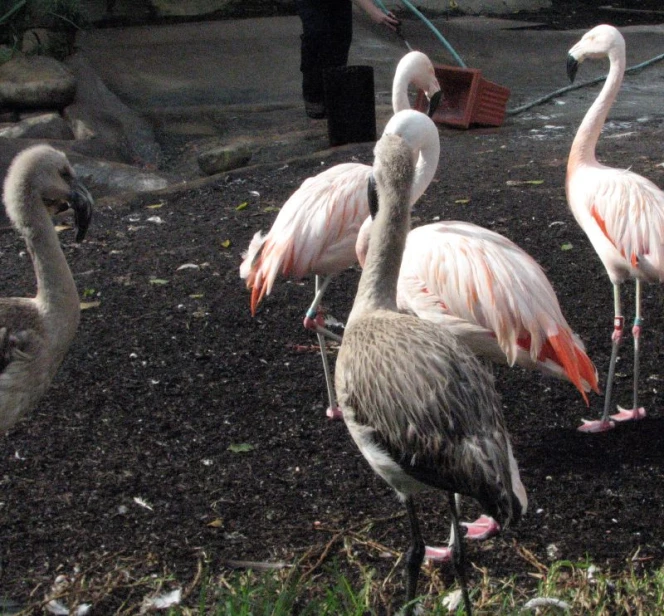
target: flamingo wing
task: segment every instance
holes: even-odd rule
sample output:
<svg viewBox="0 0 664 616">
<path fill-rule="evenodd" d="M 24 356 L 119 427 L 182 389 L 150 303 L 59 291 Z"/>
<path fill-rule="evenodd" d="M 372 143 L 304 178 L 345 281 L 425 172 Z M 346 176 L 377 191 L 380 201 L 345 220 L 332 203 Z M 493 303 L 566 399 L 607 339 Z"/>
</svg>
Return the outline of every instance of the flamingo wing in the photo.
<svg viewBox="0 0 664 616">
<path fill-rule="evenodd" d="M 588 226 L 595 227 L 594 234 L 601 233 L 621 256 L 614 255 L 614 260 L 622 260 L 622 276 L 618 275 L 620 280 L 631 273 L 650 281 L 664 281 L 664 245 L 661 240 L 664 233 L 664 193 L 653 182 L 631 171 L 599 167 L 583 176 L 584 182 L 577 182 L 574 186 L 583 186 L 583 197 L 587 214 L 584 227 L 587 232 Z M 593 242 L 601 258 L 603 254 Z"/>
<path fill-rule="evenodd" d="M 583 394 L 591 388 L 597 390 L 597 374 L 580 341 L 566 322 L 553 289 L 542 269 L 530 256 L 505 237 L 469 223 L 452 221 L 423 226 L 413 230 L 408 237 L 398 285 L 398 306 L 427 320 L 440 321 L 442 315 L 452 316 L 484 329 L 487 337 L 494 337 L 509 365 L 516 363 L 568 378 Z M 495 349 L 486 341 L 486 355 L 495 360 Z M 477 330 L 469 326 L 467 331 L 477 337 Z"/>
<path fill-rule="evenodd" d="M 269 295 L 278 274 L 300 278 L 310 274 L 328 275 L 340 272 L 355 262 L 355 243 L 359 229 L 363 221 L 369 214 L 367 192 L 367 185 L 371 172 L 371 167 L 357 163 L 345 163 L 333 167 L 305 181 L 285 203 L 267 235 L 256 233 L 240 267 L 241 277 L 247 280 L 247 287 L 252 289 L 252 313 L 265 295 Z"/>
</svg>

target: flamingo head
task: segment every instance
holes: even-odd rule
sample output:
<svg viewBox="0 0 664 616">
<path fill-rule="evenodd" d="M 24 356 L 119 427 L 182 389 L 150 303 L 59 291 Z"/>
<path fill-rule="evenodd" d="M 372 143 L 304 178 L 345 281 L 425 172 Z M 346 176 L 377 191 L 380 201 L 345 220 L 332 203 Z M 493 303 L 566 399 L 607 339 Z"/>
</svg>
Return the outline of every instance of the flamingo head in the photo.
<svg viewBox="0 0 664 616">
<path fill-rule="evenodd" d="M 409 83 L 424 91 L 427 97 L 431 100 L 434 94 L 441 91 L 439 83 L 435 74 L 435 70 L 433 64 L 426 54 L 418 51 L 411 51 L 404 57 L 400 63 L 402 71 Z"/>
<path fill-rule="evenodd" d="M 435 73 L 435 69 L 429 58 L 423 53 L 414 51 L 409 54 L 413 56 L 413 72 L 412 83 L 424 92 L 429 102 L 427 113 L 429 117 L 433 116 L 443 98 L 442 91 Z"/>
<path fill-rule="evenodd" d="M 4 198 L 8 216 L 17 228 L 29 226 L 30 209 L 41 205 L 52 216 L 68 210 L 73 210 L 77 234 L 75 239 L 78 243 L 84 238 L 92 217 L 93 199 L 86 187 L 81 183 L 64 153 L 46 145 L 37 145 L 21 151 L 13 160 L 8 170 L 4 187 Z"/>
<path fill-rule="evenodd" d="M 615 27 L 604 24 L 595 27 L 589 31 L 569 50 L 567 58 L 567 73 L 571 82 L 574 81 L 579 64 L 586 59 L 596 59 L 608 56 L 617 51 L 624 55 L 625 49 L 625 42 L 623 36 Z"/>
<path fill-rule="evenodd" d="M 411 51 L 403 57 L 399 63 L 395 74 L 393 87 L 396 92 L 405 91 L 409 84 L 424 92 L 429 102 L 428 115 L 431 117 L 439 105 L 442 97 L 441 88 L 435 73 L 435 69 L 431 61 L 427 55 L 419 51 Z M 395 107 L 395 111 L 402 108 L 398 103 Z"/>
</svg>

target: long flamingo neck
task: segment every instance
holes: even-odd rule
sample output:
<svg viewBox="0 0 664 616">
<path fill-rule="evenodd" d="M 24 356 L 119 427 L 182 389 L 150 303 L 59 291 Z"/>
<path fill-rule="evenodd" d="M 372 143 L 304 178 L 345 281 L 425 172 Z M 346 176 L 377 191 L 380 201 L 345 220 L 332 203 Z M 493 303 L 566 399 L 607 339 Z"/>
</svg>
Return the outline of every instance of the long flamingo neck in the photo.
<svg viewBox="0 0 664 616">
<path fill-rule="evenodd" d="M 439 145 L 437 142 L 431 149 L 436 150 L 435 152 L 422 150 L 418 158 L 415 170 L 414 179 L 409 198 L 409 203 L 411 207 L 416 203 L 428 187 L 436 172 L 439 155 Z M 357 258 L 361 267 L 364 267 L 372 234 L 373 221 L 369 219 L 361 226 L 355 245 Z M 406 228 L 410 228 L 410 222 Z"/>
<path fill-rule="evenodd" d="M 380 140 L 376 148 L 376 157 L 379 162 L 374 164 L 380 205 L 372 225 L 370 242 L 352 311 L 348 319 L 348 325 L 363 314 L 380 309 L 397 311 L 396 301 L 397 283 L 407 236 L 410 229 L 410 216 L 409 197 L 414 171 L 411 152 L 397 136 L 387 135 Z"/>
<path fill-rule="evenodd" d="M 428 136 L 420 151 L 416 165 L 410 196 L 410 206 L 413 207 L 426 190 L 433 179 L 437 170 L 440 153 L 440 140 L 437 131 L 434 135 Z"/>
<path fill-rule="evenodd" d="M 579 164 L 591 164 L 596 163 L 596 146 L 607 116 L 621 86 L 626 63 L 624 51 L 614 50 L 609 51 L 610 68 L 606 81 L 599 95 L 589 109 L 584 118 L 577 132 L 571 148 L 568 164 L 568 170 L 572 169 Z"/>
<path fill-rule="evenodd" d="M 371 238 L 366 257 L 365 264 L 359 284 L 353 312 L 355 311 L 355 305 L 361 304 L 361 312 L 379 309 L 396 310 L 397 282 L 407 235 L 410 227 L 410 209 L 406 207 L 393 207 L 388 203 L 383 203 L 373 223 L 371 231 Z"/>
<path fill-rule="evenodd" d="M 408 71 L 404 70 L 398 66 L 393 80 L 392 91 L 392 107 L 394 113 L 411 108 L 411 104 L 408 95 L 408 87 L 410 82 L 410 78 Z"/>
<path fill-rule="evenodd" d="M 44 322 L 54 341 L 63 341 L 68 344 L 75 332 L 78 324 L 79 297 L 74 280 L 68 265 L 52 222 L 42 204 L 37 207 L 32 207 L 29 223 L 23 227 L 22 232 L 27 248 L 32 260 L 37 283 L 36 302 L 45 318 Z M 32 199 L 40 199 L 37 195 Z"/>
</svg>

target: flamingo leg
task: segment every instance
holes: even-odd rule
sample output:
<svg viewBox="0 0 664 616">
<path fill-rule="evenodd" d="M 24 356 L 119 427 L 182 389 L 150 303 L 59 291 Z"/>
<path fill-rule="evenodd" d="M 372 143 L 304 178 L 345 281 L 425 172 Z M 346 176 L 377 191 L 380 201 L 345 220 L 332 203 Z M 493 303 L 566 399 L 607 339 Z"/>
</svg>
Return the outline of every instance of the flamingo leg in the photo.
<svg viewBox="0 0 664 616">
<path fill-rule="evenodd" d="M 485 540 L 494 536 L 500 532 L 501 528 L 499 524 L 490 516 L 482 515 L 474 522 L 461 522 L 460 525 L 466 528 L 465 537 L 470 540 Z M 426 546 L 425 551 L 425 557 L 427 561 L 436 562 L 448 562 L 452 560 L 453 547 L 455 543 L 454 529 L 452 529 L 449 543 L 449 547 L 440 547 Z M 455 494 L 455 500 L 457 517 L 459 514 L 461 499 L 460 494 Z"/>
<path fill-rule="evenodd" d="M 315 276 L 315 297 L 313 302 L 307 312 L 304 323 L 305 327 L 312 329 L 316 332 L 320 349 L 329 402 L 329 406 L 325 414 L 331 419 L 341 419 L 342 415 L 341 411 L 337 404 L 331 372 L 327 354 L 325 338 L 327 336 L 341 341 L 341 337 L 337 336 L 323 327 L 318 322 L 319 318 L 317 314 L 319 304 L 332 276 L 327 276 L 321 283 L 318 275 Z M 309 319 L 313 326 L 307 324 Z M 313 319 L 308 315 L 314 314 Z"/>
<path fill-rule="evenodd" d="M 404 616 L 412 616 L 414 609 L 414 602 L 421 565 L 424 559 L 425 551 L 425 547 L 416 513 L 412 496 L 408 496 L 405 501 L 405 504 L 411 528 L 411 543 L 406 556 L 407 579 L 406 594 L 406 605 L 404 611 Z"/>
<path fill-rule="evenodd" d="M 317 333 L 321 333 L 333 340 L 341 343 L 341 336 L 334 333 L 324 327 L 324 321 L 320 312 L 319 307 L 325 292 L 332 278 L 332 275 L 326 276 L 321 283 L 320 276 L 315 275 L 315 296 L 313 301 L 306 313 L 304 320 L 304 327 Z"/>
<path fill-rule="evenodd" d="M 447 547 L 443 547 L 425 546 L 425 559 L 429 562 L 451 562 L 453 558 L 453 547 L 456 540 L 454 533 L 454 528 L 451 528 L 450 536 Z M 460 505 L 460 495 L 455 493 L 455 502 L 456 512 L 458 513 Z"/>
<path fill-rule="evenodd" d="M 594 433 L 607 431 L 615 427 L 615 423 L 609 418 L 609 409 L 611 408 L 613 384 L 615 373 L 615 367 L 619 347 L 622 337 L 624 322 L 624 318 L 622 313 L 619 284 L 613 284 L 614 296 L 614 330 L 612 336 L 612 350 L 607 380 L 603 413 L 601 419 L 593 421 L 583 420 L 583 425 L 578 428 L 578 431 L 589 433 Z"/>
<path fill-rule="evenodd" d="M 638 405 L 638 386 L 640 369 L 639 368 L 639 356 L 640 338 L 642 322 L 641 313 L 641 286 L 640 281 L 637 277 L 635 284 L 635 318 L 632 332 L 634 343 L 633 404 L 632 409 L 625 409 L 619 406 L 618 407 L 619 412 L 610 417 L 615 421 L 626 421 L 643 419 L 646 415 L 646 410 Z"/>
<path fill-rule="evenodd" d="M 317 331 L 317 336 L 319 343 L 328 396 L 329 406 L 326 412 L 327 417 L 334 420 L 343 418 L 342 412 L 337 403 L 334 388 L 333 382 L 326 349 L 325 336 L 321 333 Z"/>
<path fill-rule="evenodd" d="M 457 508 L 457 495 L 448 492 L 452 524 L 452 530 L 451 534 L 452 540 L 451 547 L 452 545 L 453 562 L 457 579 L 461 589 L 465 608 L 467 616 L 472 616 L 472 607 L 470 601 L 467 587 L 465 565 L 465 551 L 463 538 L 460 531 L 459 516 Z"/>
</svg>

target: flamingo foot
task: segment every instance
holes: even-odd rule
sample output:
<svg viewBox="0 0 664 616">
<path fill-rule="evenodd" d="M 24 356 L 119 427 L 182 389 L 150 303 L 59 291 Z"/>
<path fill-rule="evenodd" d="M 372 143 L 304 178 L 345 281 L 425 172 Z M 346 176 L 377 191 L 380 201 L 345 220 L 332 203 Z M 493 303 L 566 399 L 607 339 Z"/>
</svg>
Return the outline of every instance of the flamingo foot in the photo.
<svg viewBox="0 0 664 616">
<path fill-rule="evenodd" d="M 326 416 L 331 420 L 338 420 L 343 419 L 343 414 L 341 410 L 338 406 L 334 406 L 336 407 L 329 407 L 326 411 Z"/>
<path fill-rule="evenodd" d="M 618 407 L 619 412 L 611 416 L 612 420 L 620 422 L 640 420 L 646 417 L 646 412 L 643 406 L 635 409 L 625 409 L 619 406 Z"/>
<path fill-rule="evenodd" d="M 576 429 L 579 431 L 586 433 L 597 433 L 609 431 L 615 427 L 615 422 L 608 420 L 587 420 L 583 420 L 583 425 Z"/>
<path fill-rule="evenodd" d="M 452 561 L 453 556 L 451 548 L 447 547 L 435 547 L 425 546 L 425 560 L 429 562 L 448 562 Z"/>
<path fill-rule="evenodd" d="M 462 522 L 461 525 L 467 528 L 466 538 L 470 540 L 485 540 L 499 533 L 501 529 L 500 525 L 490 516 L 482 515 L 476 521 L 471 523 L 467 522 Z"/>
</svg>

